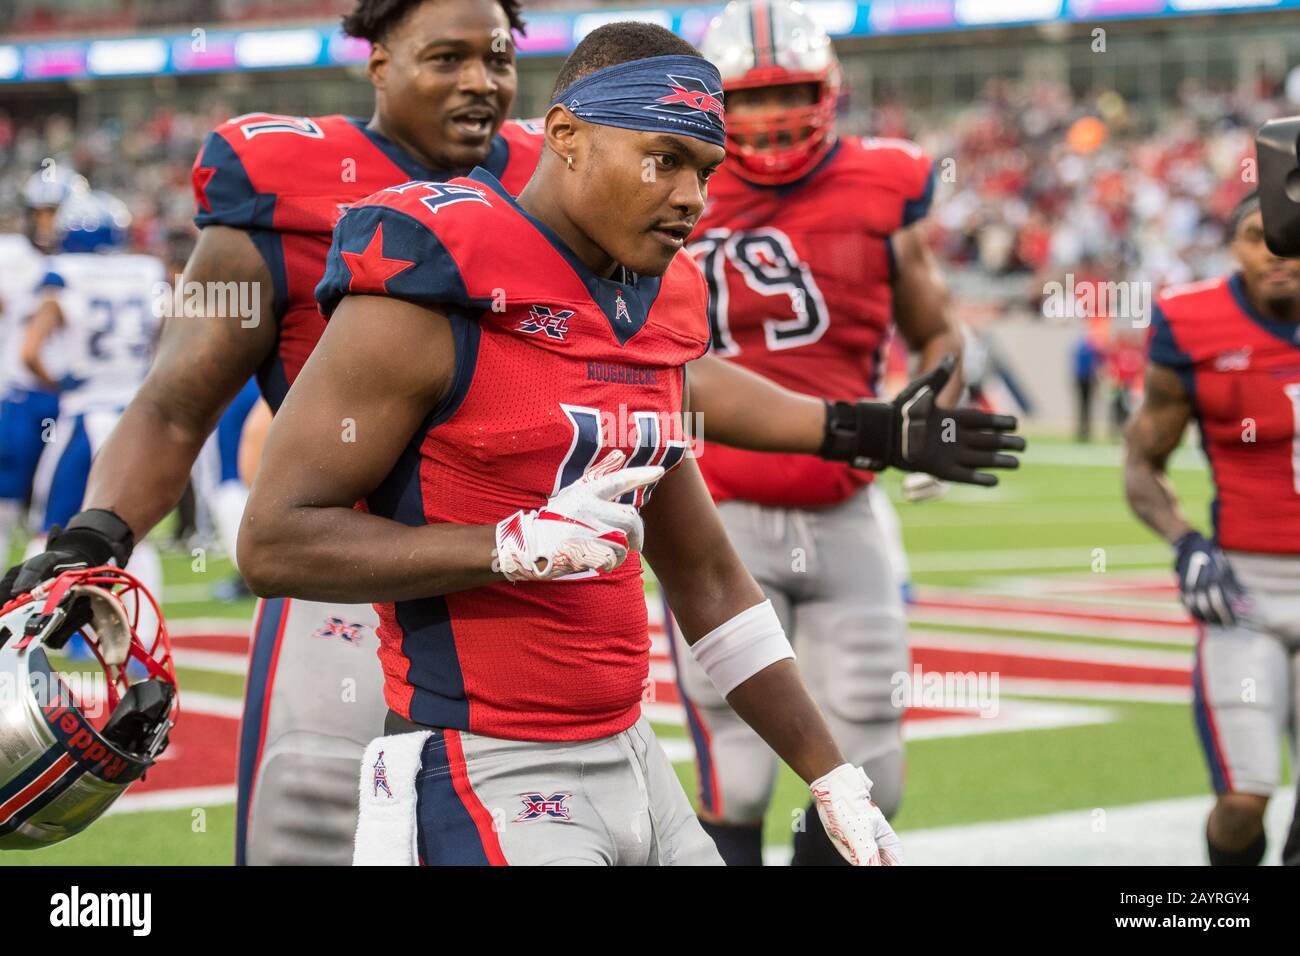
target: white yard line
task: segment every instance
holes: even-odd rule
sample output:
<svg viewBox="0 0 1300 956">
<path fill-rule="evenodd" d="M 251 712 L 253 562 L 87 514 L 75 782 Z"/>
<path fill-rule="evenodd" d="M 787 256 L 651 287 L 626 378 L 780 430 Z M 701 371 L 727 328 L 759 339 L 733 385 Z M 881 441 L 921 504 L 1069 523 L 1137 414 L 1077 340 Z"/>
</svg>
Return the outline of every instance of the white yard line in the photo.
<svg viewBox="0 0 1300 956">
<path fill-rule="evenodd" d="M 971 611 L 912 607 L 907 610 L 910 624 L 933 627 L 956 626 L 1001 627 L 1009 630 L 1036 631 L 1048 634 L 1090 637 L 1122 641 L 1153 643 L 1190 648 L 1195 643 L 1195 632 L 1191 624 L 1141 624 L 1078 618 L 1048 613 L 1008 614 L 999 616 L 991 609 L 983 619 Z"/>
<path fill-rule="evenodd" d="M 181 648 L 173 649 L 173 659 L 177 667 L 194 669 L 241 676 L 246 676 L 248 669 L 248 657 L 244 654 Z"/>
<path fill-rule="evenodd" d="M 115 802 L 105 815 L 124 813 L 188 809 L 233 804 L 236 798 L 236 787 L 232 784 L 203 787 L 197 787 L 141 793 L 127 793 Z"/>
<path fill-rule="evenodd" d="M 167 623 L 169 634 L 182 637 L 193 636 L 212 636 L 249 638 L 252 621 L 244 617 L 232 617 L 226 618 L 212 617 L 194 618 L 186 617 L 173 620 L 169 619 Z"/>
<path fill-rule="evenodd" d="M 1085 571 L 1091 568 L 1094 558 L 1091 547 L 1076 546 L 986 550 L 968 549 L 940 551 L 914 551 L 908 554 L 913 572 L 985 571 L 1059 568 Z M 1169 547 L 1154 544 L 1116 545 L 1105 548 L 1106 567 L 1155 565 L 1168 560 Z"/>
<path fill-rule="evenodd" d="M 1042 606 L 1044 610 L 1075 611 L 1081 613 L 1104 613 L 1145 618 L 1155 622 L 1171 624 L 1188 623 L 1187 614 L 1178 603 L 1173 585 L 1161 596 L 1136 602 L 1131 596 L 1124 600 L 1114 589 L 1121 585 L 1124 577 L 1136 577 L 1123 572 L 1107 573 L 1081 578 L 1069 575 L 1051 576 L 1008 576 L 985 579 L 972 587 L 923 585 L 917 588 L 918 601 L 949 601 L 999 607 L 1016 606 L 1020 603 Z M 1150 575 L 1143 572 L 1139 580 L 1150 582 Z"/>
<path fill-rule="evenodd" d="M 1106 707 L 1034 701 L 1015 701 L 1001 700 L 997 715 L 985 718 L 974 714 L 904 722 L 904 739 L 909 740 L 922 740 L 1103 724 L 1115 719 L 1115 713 Z M 691 763 L 694 759 L 693 744 L 689 738 L 660 737 L 660 743 L 673 763 Z M 642 707 L 648 718 L 654 723 L 681 725 L 684 721 L 679 717 L 676 721 L 666 719 L 669 705 L 654 704 Z M 675 708 L 679 716 L 680 708 Z"/>
<path fill-rule="evenodd" d="M 1213 800 L 1208 795 L 1105 808 L 1086 809 L 1013 820 L 901 832 L 908 865 L 1201 865 L 1205 864 L 1204 825 Z M 1270 804 L 1265 823 L 1270 837 L 1265 863 L 1278 864 L 1293 805 L 1294 790 L 1279 788 Z"/>
<path fill-rule="evenodd" d="M 1191 704 L 1190 678 L 1186 687 L 1157 684 L 1141 684 L 1114 682 L 1084 681 L 1072 681 L 1020 678 L 1000 678 L 1000 694 L 1011 696 L 1144 703 Z"/>
<path fill-rule="evenodd" d="M 978 654 L 1002 654 L 1010 656 L 1167 669 L 1185 671 L 1191 670 L 1191 656 L 1187 650 L 1161 650 L 1017 637 L 1004 637 L 982 633 L 944 632 L 911 628 L 908 632 L 908 642 L 914 648 L 931 648 Z"/>
</svg>

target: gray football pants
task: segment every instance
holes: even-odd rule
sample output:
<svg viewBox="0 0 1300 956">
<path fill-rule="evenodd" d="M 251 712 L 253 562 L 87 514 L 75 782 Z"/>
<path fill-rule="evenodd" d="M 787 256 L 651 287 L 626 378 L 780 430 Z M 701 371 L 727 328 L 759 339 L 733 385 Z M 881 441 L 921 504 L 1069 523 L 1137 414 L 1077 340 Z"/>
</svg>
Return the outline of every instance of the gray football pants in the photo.
<svg viewBox="0 0 1300 956">
<path fill-rule="evenodd" d="M 378 619 L 371 605 L 332 605 L 286 598 L 258 602 L 239 748 L 236 830 L 236 863 L 254 865 L 351 865 L 358 811 L 358 775 L 364 750 L 372 738 L 382 735 L 387 708 L 383 695 L 383 672 L 376 656 Z"/>
<path fill-rule="evenodd" d="M 1198 637 L 1193 680 L 1194 716 L 1215 792 L 1265 795 L 1272 795 L 1282 772 L 1282 745 L 1289 730 L 1294 748 L 1300 715 L 1300 557 L 1227 552 L 1227 558 L 1237 578 L 1253 602 L 1253 612 L 1231 628 L 1202 625 Z"/>
<path fill-rule="evenodd" d="M 425 742 L 416 782 L 418 855 L 424 865 L 722 865 L 722 859 L 700 824 L 673 769 L 644 716 L 625 731 L 608 737 L 578 742 L 511 741 L 455 730 L 437 731 Z M 391 714 L 387 731 L 404 732 L 415 726 Z"/>
<path fill-rule="evenodd" d="M 904 609 L 880 523 L 873 517 L 866 488 L 844 503 L 827 509 L 777 509 L 739 501 L 723 502 L 718 508 L 731 541 L 772 604 L 795 648 L 799 668 L 812 695 L 825 714 L 835 739 L 849 761 L 864 768 L 874 783 L 872 797 L 888 816 L 899 806 L 903 780 L 902 712 L 891 703 L 895 676 L 909 668 Z M 730 708 L 695 661 L 671 617 L 666 613 L 681 693 L 697 755 L 702 814 L 729 824 L 750 824 L 762 821 L 774 788 L 778 758 L 746 723 Z"/>
</svg>

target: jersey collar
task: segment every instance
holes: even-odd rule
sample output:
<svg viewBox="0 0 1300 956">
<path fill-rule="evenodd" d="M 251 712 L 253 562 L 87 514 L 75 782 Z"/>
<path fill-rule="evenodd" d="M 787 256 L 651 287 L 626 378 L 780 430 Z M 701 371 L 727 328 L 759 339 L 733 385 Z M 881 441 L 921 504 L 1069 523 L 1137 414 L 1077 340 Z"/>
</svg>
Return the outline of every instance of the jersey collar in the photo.
<svg viewBox="0 0 1300 956">
<path fill-rule="evenodd" d="M 479 166 L 467 177 L 491 188 L 534 228 L 566 261 L 586 287 L 592 300 L 603 312 L 619 345 L 624 345 L 643 327 L 661 287 L 662 277 L 639 276 L 620 266 L 615 278 L 606 278 L 596 275 L 549 226 L 534 217 L 521 207 L 489 170 Z"/>
<path fill-rule="evenodd" d="M 438 182 L 466 175 L 469 169 L 452 170 L 431 168 L 419 162 L 405 150 L 379 132 L 368 126 L 368 121 L 357 117 L 347 117 L 347 121 L 352 125 L 412 180 Z M 493 138 L 488 156 L 483 166 L 495 176 L 500 176 L 507 166 L 510 152 L 509 144 L 499 132 Z"/>
</svg>

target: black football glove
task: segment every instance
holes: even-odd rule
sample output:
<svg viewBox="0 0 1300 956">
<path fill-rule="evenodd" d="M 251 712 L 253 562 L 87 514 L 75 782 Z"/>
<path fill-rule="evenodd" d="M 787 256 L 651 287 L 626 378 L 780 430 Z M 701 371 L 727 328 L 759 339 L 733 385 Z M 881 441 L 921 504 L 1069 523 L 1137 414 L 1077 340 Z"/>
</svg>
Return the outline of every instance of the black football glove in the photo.
<svg viewBox="0 0 1300 956">
<path fill-rule="evenodd" d="M 1174 545 L 1176 554 L 1175 568 L 1182 604 L 1196 620 L 1230 628 L 1248 608 L 1249 600 L 1222 552 L 1199 532 L 1193 530 L 1185 533 Z"/>
<path fill-rule="evenodd" d="M 75 515 L 69 522 L 66 529 L 53 528 L 47 539 L 46 550 L 9 569 L 0 581 L 0 605 L 30 591 L 43 581 L 51 579 L 68 570 L 101 566 L 114 561 L 120 568 L 125 566 L 133 550 L 134 538 L 130 528 L 113 512 L 101 509 L 92 509 Z"/>
<path fill-rule="evenodd" d="M 999 483 L 996 475 L 975 469 L 987 468 L 1014 469 L 1020 464 L 1018 458 L 1000 452 L 1025 450 L 1025 439 L 1010 433 L 1019 426 L 1014 416 L 992 414 L 974 409 L 948 409 L 936 405 L 936 397 L 949 380 L 956 361 L 951 355 L 926 374 L 911 382 L 892 402 L 868 401 L 827 403 L 826 435 L 819 455 L 825 459 L 848 462 L 860 467 L 879 470 L 889 467 L 928 474 L 939 480 L 991 487 Z"/>
</svg>

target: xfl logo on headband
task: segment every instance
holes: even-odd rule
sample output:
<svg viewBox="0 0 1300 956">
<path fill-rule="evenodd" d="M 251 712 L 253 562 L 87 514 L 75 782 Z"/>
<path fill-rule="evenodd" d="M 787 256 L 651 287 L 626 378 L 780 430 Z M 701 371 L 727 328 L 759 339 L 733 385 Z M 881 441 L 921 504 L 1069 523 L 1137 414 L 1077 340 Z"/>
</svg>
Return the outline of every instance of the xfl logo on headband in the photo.
<svg viewBox="0 0 1300 956">
<path fill-rule="evenodd" d="M 672 92 L 644 108 L 651 110 L 686 115 L 701 114 L 713 125 L 721 129 L 724 124 L 724 113 L 723 94 L 721 90 L 710 91 L 703 81 L 694 77 L 668 74 L 668 80 Z"/>
</svg>

